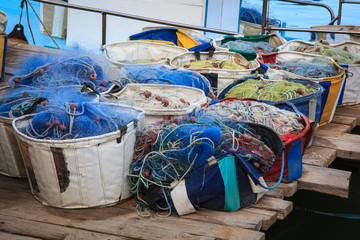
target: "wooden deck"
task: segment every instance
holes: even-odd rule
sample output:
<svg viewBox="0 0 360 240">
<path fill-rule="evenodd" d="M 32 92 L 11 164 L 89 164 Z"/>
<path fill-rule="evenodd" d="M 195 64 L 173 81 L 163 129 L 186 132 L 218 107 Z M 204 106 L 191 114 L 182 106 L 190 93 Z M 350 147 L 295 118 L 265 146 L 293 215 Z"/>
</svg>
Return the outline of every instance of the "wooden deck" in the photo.
<svg viewBox="0 0 360 240">
<path fill-rule="evenodd" d="M 285 219 L 293 209 L 293 203 L 283 199 L 293 195 L 299 188 L 347 198 L 349 193 L 349 183 L 351 172 L 335 169 L 328 167 L 336 157 L 360 161 L 360 135 L 350 134 L 351 130 L 360 124 L 360 105 L 337 108 L 333 122 L 319 128 L 316 132 L 313 143 L 304 156 L 302 177 L 289 183 L 282 183 L 276 188 L 270 191 L 257 203 L 247 208 L 234 212 L 224 212 L 201 209 L 196 213 L 180 217 L 173 215 L 169 217 L 157 217 L 154 212 L 150 218 L 143 218 L 137 215 L 133 199 L 111 207 L 71 210 L 59 209 L 42 205 L 31 195 L 27 179 L 20 179 L 7 177 L 0 175 L 0 239 L 65 239 L 69 240 L 76 239 L 239 239 L 254 240 L 265 239 L 265 233 L 276 221 Z M 35 54 L 59 54 L 58 50 L 20 44 L 21 43 L 8 43 L 6 63 L 6 79 L 0 86 L 6 86 L 8 78 L 14 73 L 20 69 L 23 57 Z"/>
</svg>

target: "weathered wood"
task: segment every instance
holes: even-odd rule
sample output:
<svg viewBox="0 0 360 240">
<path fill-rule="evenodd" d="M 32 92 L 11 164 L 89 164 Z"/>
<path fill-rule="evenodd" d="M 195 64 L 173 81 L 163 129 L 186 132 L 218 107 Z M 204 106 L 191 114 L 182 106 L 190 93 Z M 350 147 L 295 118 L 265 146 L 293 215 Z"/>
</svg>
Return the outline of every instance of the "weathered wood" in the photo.
<svg viewBox="0 0 360 240">
<path fill-rule="evenodd" d="M 24 235 L 29 236 L 28 240 L 35 239 L 54 239 L 63 240 L 70 236 L 74 236 L 76 240 L 81 240 L 79 239 L 88 240 L 104 240 L 102 239 L 113 240 L 127 239 L 129 238 L 102 233 L 98 233 L 94 231 L 88 231 L 71 227 L 67 227 L 59 225 L 46 223 L 47 222 L 41 222 L 34 220 L 29 220 L 21 218 L 9 216 L 1 215 L 0 213 L 0 231 L 10 232 L 14 234 Z M 24 238 L 18 238 L 21 239 L 27 240 L 26 236 L 21 236 Z M 13 238 L 10 239 L 13 240 Z"/>
<path fill-rule="evenodd" d="M 356 106 L 359 106 L 357 105 L 353 107 L 351 106 L 337 108 L 335 113 L 338 115 L 352 117 L 356 117 L 357 119 L 357 125 L 360 125 L 360 108 Z"/>
<path fill-rule="evenodd" d="M 281 183 L 276 187 L 276 188 L 269 191 L 264 195 L 269 196 L 271 196 L 281 198 L 286 197 L 290 197 L 294 195 L 297 190 L 297 182 L 295 181 L 291 181 L 293 182 Z M 274 186 L 277 182 L 275 181 L 270 181 L 265 183 L 270 187 Z"/>
<path fill-rule="evenodd" d="M 329 133 L 325 134 L 324 132 L 323 135 L 315 135 L 313 145 L 316 146 L 330 148 L 335 149 L 338 157 L 347 159 L 360 160 L 360 135 L 348 134 L 346 133 L 342 134 L 332 133 L 334 134 Z"/>
<path fill-rule="evenodd" d="M 348 125 L 339 124 L 333 123 L 326 123 L 328 124 L 319 127 L 316 131 L 316 135 L 320 135 L 332 133 L 331 134 L 337 133 L 335 134 L 346 133 L 347 133 L 351 131 L 352 128 Z"/>
<path fill-rule="evenodd" d="M 17 192 L 17 191 L 30 192 L 30 189 L 29 184 L 27 178 L 17 178 L 5 176 L 1 174 L 0 175 L 0 189 L 4 189 L 11 190 Z"/>
<path fill-rule="evenodd" d="M 199 223 L 200 222 L 175 216 L 165 217 L 158 217 L 154 214 L 151 218 L 145 218 L 139 217 L 134 209 L 132 210 L 115 206 L 103 208 L 73 210 L 61 209 L 43 206 L 28 193 L 20 192 L 16 192 L 0 189 L 0 195 L 5 196 L 0 202 L 0 215 L 15 217 L 28 220 L 61 225 L 101 233 L 139 239 L 172 239 L 176 238 L 185 239 L 212 238 L 239 239 L 264 239 L 264 233 L 241 228 L 205 222 Z"/>
<path fill-rule="evenodd" d="M 353 117 L 347 116 L 345 116 L 338 114 L 336 111 L 335 114 L 333 117 L 332 123 L 347 125 L 348 125 L 352 128 L 351 129 L 355 127 L 357 124 L 357 118 L 352 116 Z"/>
<path fill-rule="evenodd" d="M 334 149 L 322 147 L 312 146 L 308 148 L 303 156 L 303 163 L 306 164 L 318 166 L 323 167 L 328 167 L 333 161 L 336 157 L 336 150 Z"/>
<path fill-rule="evenodd" d="M 247 212 L 243 212 L 242 209 L 235 211 L 216 211 L 208 209 L 200 209 L 195 213 L 181 216 L 181 218 L 194 220 L 196 221 L 203 222 L 206 218 L 206 222 L 237 227 L 255 230 L 257 231 L 261 229 L 262 221 L 262 217 L 257 214 L 250 214 Z M 130 201 L 125 203 L 116 205 L 117 207 L 129 209 L 135 211 L 136 204 Z M 152 210 L 151 213 L 155 214 Z"/>
<path fill-rule="evenodd" d="M 262 218 L 262 225 L 261 230 L 267 230 L 276 222 L 277 218 L 277 213 L 273 211 L 265 210 L 257 208 L 250 207 L 240 210 L 244 212 L 249 212 L 253 214 L 260 215 Z"/>
<path fill-rule="evenodd" d="M 293 204 L 292 202 L 276 198 L 275 198 L 264 196 L 255 204 L 251 207 L 256 208 L 267 210 L 274 211 L 277 213 L 277 219 L 282 220 L 291 212 L 293 208 Z"/>
<path fill-rule="evenodd" d="M 0 231 L 0 239 L 3 240 L 40 240 L 40 238 L 28 237 L 29 236 L 18 235 L 10 233 Z M 0 223 L 0 227 L 1 225 L 3 223 Z"/>
<path fill-rule="evenodd" d="M 347 198 L 349 193 L 349 184 L 351 172 L 335 169 L 314 166 L 308 165 L 303 165 L 303 170 L 301 178 L 297 179 L 298 183 L 298 189 L 301 189 L 313 191 L 329 194 L 340 197 Z"/>
</svg>

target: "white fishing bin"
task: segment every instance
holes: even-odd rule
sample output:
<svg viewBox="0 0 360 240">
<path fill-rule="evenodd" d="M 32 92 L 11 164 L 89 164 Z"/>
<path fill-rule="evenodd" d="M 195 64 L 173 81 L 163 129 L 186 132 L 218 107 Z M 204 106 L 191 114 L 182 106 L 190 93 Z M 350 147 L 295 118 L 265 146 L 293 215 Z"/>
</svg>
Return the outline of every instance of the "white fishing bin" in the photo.
<svg viewBox="0 0 360 240">
<path fill-rule="evenodd" d="M 26 177 L 26 172 L 21 154 L 16 139 L 14 130 L 12 124 L 13 118 L 0 117 L 0 173 L 7 176 L 14 177 Z"/>
<path fill-rule="evenodd" d="M 57 140 L 35 139 L 24 134 L 23 131 L 29 124 L 34 114 L 24 116 L 14 119 L 12 123 L 21 151 L 26 166 L 26 170 L 32 193 L 42 204 L 54 207 L 63 208 L 84 208 L 113 205 L 131 196 L 128 186 L 127 174 L 133 157 L 137 128 L 137 123 L 143 119 L 144 112 L 140 109 L 124 105 L 117 105 L 127 110 L 136 113 L 137 117 L 128 124 L 117 131 L 98 136 L 68 140 Z"/>
<path fill-rule="evenodd" d="M 360 64 L 352 63 L 354 64 L 345 64 L 338 62 L 342 68 L 348 68 L 348 74 L 346 77 L 346 82 L 342 100 L 339 105 L 352 105 L 360 103 Z M 296 51 L 297 48 L 307 46 L 316 46 L 316 44 L 312 42 L 307 42 L 299 40 L 292 40 L 283 45 L 278 48 L 279 52 L 284 51 Z M 332 47 L 342 49 L 346 46 L 350 53 L 360 56 L 360 43 L 351 41 L 346 41 L 341 43 L 335 44 L 331 44 L 328 46 Z M 325 44 L 321 46 L 326 46 Z"/>
<path fill-rule="evenodd" d="M 265 74 L 269 77 L 275 79 L 303 79 L 317 82 L 324 87 L 325 89 L 323 93 L 323 110 L 319 125 L 321 126 L 331 122 L 333 118 L 337 105 L 339 99 L 345 84 L 345 70 L 341 67 L 332 59 L 330 57 L 317 55 L 290 51 L 283 51 L 279 52 L 276 52 L 264 54 L 260 53 L 257 60 L 265 64 L 271 63 L 282 62 L 298 62 L 315 63 L 319 61 L 325 63 L 334 65 L 338 72 L 338 75 L 330 77 L 318 78 L 312 78 L 295 74 L 289 71 L 282 70 L 278 70 L 270 68 L 267 69 Z M 327 87 L 325 88 L 325 84 Z"/>
<path fill-rule="evenodd" d="M 217 95 L 226 87 L 230 84 L 241 78 L 253 75 L 256 73 L 260 66 L 259 62 L 255 61 L 249 61 L 249 68 L 241 70 L 235 69 L 229 69 L 207 68 L 191 68 L 190 70 L 200 73 L 209 79 L 212 83 L 211 84 L 217 91 Z M 200 60 L 204 60 L 209 57 L 216 59 L 224 60 L 235 59 L 235 53 L 226 51 L 216 51 L 212 53 L 208 52 L 191 52 L 183 53 L 177 56 L 170 60 L 170 65 L 174 67 L 181 67 L 185 64 L 195 59 Z M 209 78 L 209 74 L 216 75 L 216 80 L 210 80 Z"/>
<path fill-rule="evenodd" d="M 199 108 L 207 102 L 207 98 L 202 90 L 195 88 L 186 86 L 176 85 L 154 84 L 127 84 L 122 90 L 116 93 L 111 93 L 110 97 L 111 101 L 119 101 L 123 104 L 128 104 L 133 105 L 144 110 L 145 114 L 145 118 L 143 122 L 145 127 L 146 125 L 165 120 L 176 118 L 180 118 L 184 115 L 191 113 L 195 108 Z M 155 103 L 159 101 L 153 98 L 157 95 L 164 97 L 162 98 L 172 100 L 173 99 L 177 100 L 182 99 L 186 100 L 188 102 L 188 106 L 181 108 L 174 108 L 157 107 L 149 101 L 150 102 L 140 101 L 133 98 L 134 94 L 143 93 L 146 91 L 150 91 L 152 94 L 152 99 Z"/>
<path fill-rule="evenodd" d="M 108 71 L 109 79 L 115 80 L 119 78 L 120 74 L 120 69 L 124 67 L 140 67 L 138 66 L 146 67 L 144 66 L 151 67 L 161 65 L 166 62 L 170 59 L 180 54 L 189 51 L 182 47 L 177 46 L 158 43 L 147 41 L 142 41 L 138 41 L 118 42 L 105 45 L 101 48 L 105 57 L 109 62 L 111 67 Z M 153 59 L 155 62 L 143 63 L 129 63 L 126 61 L 133 61 L 140 59 Z M 163 59 L 159 61 L 155 61 L 156 60 Z"/>
</svg>

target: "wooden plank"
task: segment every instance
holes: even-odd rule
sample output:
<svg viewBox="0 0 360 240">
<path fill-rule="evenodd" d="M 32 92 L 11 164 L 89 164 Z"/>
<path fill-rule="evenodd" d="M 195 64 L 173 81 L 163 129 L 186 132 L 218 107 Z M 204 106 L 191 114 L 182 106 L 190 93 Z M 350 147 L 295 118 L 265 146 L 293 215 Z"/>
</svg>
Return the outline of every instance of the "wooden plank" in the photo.
<svg viewBox="0 0 360 240">
<path fill-rule="evenodd" d="M 257 208 L 249 207 L 241 210 L 241 211 L 245 212 L 249 212 L 253 214 L 260 215 L 262 218 L 262 225 L 261 230 L 265 231 L 267 230 L 276 222 L 277 218 L 277 213 L 273 211 L 265 210 Z"/>
<path fill-rule="evenodd" d="M 277 219 L 282 220 L 291 212 L 293 208 L 293 204 L 292 202 L 276 198 L 269 197 L 265 196 L 263 196 L 258 202 L 251 206 L 251 207 L 256 208 L 267 210 L 274 211 L 277 213 Z"/>
<path fill-rule="evenodd" d="M 315 135 L 332 134 L 336 133 L 337 134 L 344 133 L 348 133 L 350 132 L 352 128 L 348 125 L 339 124 L 331 123 L 326 123 L 328 124 L 319 127 L 316 131 Z"/>
<path fill-rule="evenodd" d="M 333 161 L 336 157 L 336 150 L 334 149 L 322 147 L 314 146 L 313 145 L 307 149 L 303 156 L 303 163 L 306 164 L 318 166 L 323 167 L 328 167 Z"/>
<path fill-rule="evenodd" d="M 0 230 L 0 239 L 3 240 L 40 240 L 40 238 L 28 237 L 29 236 L 18 235 L 10 233 L 2 232 Z"/>
<path fill-rule="evenodd" d="M 266 196 L 279 197 L 277 198 L 289 197 L 293 196 L 297 190 L 297 182 L 295 181 L 291 181 L 293 182 L 281 183 L 276 187 L 276 188 L 269 191 L 265 194 Z M 278 182 L 274 181 L 269 181 L 265 183 L 267 183 L 268 187 L 271 187 L 273 186 Z"/>
<path fill-rule="evenodd" d="M 206 222 L 237 227 L 255 230 L 258 231 L 261 229 L 263 216 L 244 211 L 241 209 L 237 211 L 230 212 L 214 211 L 206 209 L 201 209 L 193 214 L 186 215 L 180 217 L 186 219 L 190 219 L 201 222 L 200 225 L 206 218 Z"/>
<path fill-rule="evenodd" d="M 341 108 L 337 108 L 335 113 L 338 115 L 350 117 L 356 117 L 357 119 L 357 125 L 360 125 L 360 108 L 354 107 L 339 107 Z"/>
<path fill-rule="evenodd" d="M 346 133 L 342 134 L 332 133 L 334 134 L 329 133 L 325 134 L 324 132 L 323 135 L 315 135 L 313 145 L 316 146 L 330 148 L 335 149 L 338 157 L 347 159 L 360 160 L 360 135 L 348 134 Z"/>
<path fill-rule="evenodd" d="M 0 195 L 5 197 L 0 200 L 0 215 L 15 217 L 28 220 L 61 225 L 85 230 L 131 238 L 142 239 L 172 239 L 176 238 L 185 239 L 213 238 L 240 239 L 264 239 L 264 233 L 256 231 L 241 228 L 210 223 L 204 221 L 200 224 L 196 221 L 175 216 L 163 217 L 158 217 L 154 214 L 149 218 L 143 218 L 137 215 L 135 209 L 132 210 L 114 206 L 112 207 L 74 210 L 60 209 L 43 206 L 31 196 L 31 194 L 0 189 Z"/>
<path fill-rule="evenodd" d="M 5 176 L 1 174 L 0 175 L 0 188 L 3 189 L 11 190 L 17 192 L 17 191 L 21 191 L 30 193 L 30 187 L 27 178 L 16 178 Z"/>
<path fill-rule="evenodd" d="M 338 115 L 336 111 L 335 114 L 333 117 L 332 123 L 342 124 L 344 125 L 348 125 L 352 128 L 351 129 L 355 127 L 357 124 L 357 119 L 356 117 L 344 116 L 339 114 Z"/>
<path fill-rule="evenodd" d="M 204 219 L 206 219 L 206 222 L 218 224 L 231 226 L 243 228 L 250 229 L 258 231 L 261 229 L 262 221 L 262 217 L 257 214 L 251 214 L 247 212 L 243 212 L 242 209 L 235 211 L 216 211 L 208 209 L 200 209 L 195 213 L 182 216 L 180 218 L 195 220 L 195 221 L 204 222 Z M 117 205 L 117 207 L 129 209 L 135 211 L 136 204 L 135 204 L 130 201 L 125 203 Z"/>
<path fill-rule="evenodd" d="M 89 231 L 52 224 L 19 218 L 18 217 L 6 216 L 0 214 L 0 231 L 10 232 L 14 234 L 30 236 L 33 237 L 28 240 L 35 239 L 58 239 L 64 240 L 70 236 L 74 236 L 76 240 L 81 240 L 79 239 L 88 240 L 104 240 L 102 239 L 112 240 L 129 239 L 124 237 L 108 234 L 98 233 L 93 231 Z M 25 236 L 21 236 L 20 240 L 21 239 L 27 240 Z M 13 240 L 13 238 L 10 239 Z"/>
<path fill-rule="evenodd" d="M 301 178 L 297 179 L 298 183 L 298 189 L 302 189 L 324 193 L 345 198 L 348 198 L 349 191 L 349 187 L 351 172 L 335 169 L 321 167 L 308 165 L 303 165 L 303 170 Z"/>
</svg>

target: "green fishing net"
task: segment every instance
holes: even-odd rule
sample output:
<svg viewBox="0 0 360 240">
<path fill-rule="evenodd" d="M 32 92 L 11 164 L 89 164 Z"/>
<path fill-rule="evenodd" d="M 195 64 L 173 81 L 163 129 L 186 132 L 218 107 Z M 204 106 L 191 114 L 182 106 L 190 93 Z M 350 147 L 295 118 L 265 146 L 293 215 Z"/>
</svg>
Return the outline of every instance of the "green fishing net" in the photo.
<svg viewBox="0 0 360 240">
<path fill-rule="evenodd" d="M 313 93 L 317 91 L 317 89 L 310 86 L 310 84 L 304 85 L 300 83 L 289 81 L 284 80 L 270 81 L 254 79 L 249 79 L 239 84 L 238 84 L 232 88 L 225 94 L 225 98 L 230 98 L 251 99 L 273 101 L 278 101 L 291 99 L 307 95 Z"/>
<path fill-rule="evenodd" d="M 337 46 L 312 46 L 304 45 L 304 46 L 296 48 L 296 51 L 301 52 L 319 55 L 331 57 L 334 61 L 343 64 L 360 64 L 360 56 L 350 52 L 347 46 L 335 47 Z"/>
<path fill-rule="evenodd" d="M 246 67 L 242 65 L 236 63 L 233 59 L 223 60 L 222 60 L 209 57 L 205 60 L 197 60 L 193 59 L 183 65 L 184 68 L 196 69 L 203 68 L 210 68 L 225 69 L 242 70 L 246 69 Z"/>
</svg>

